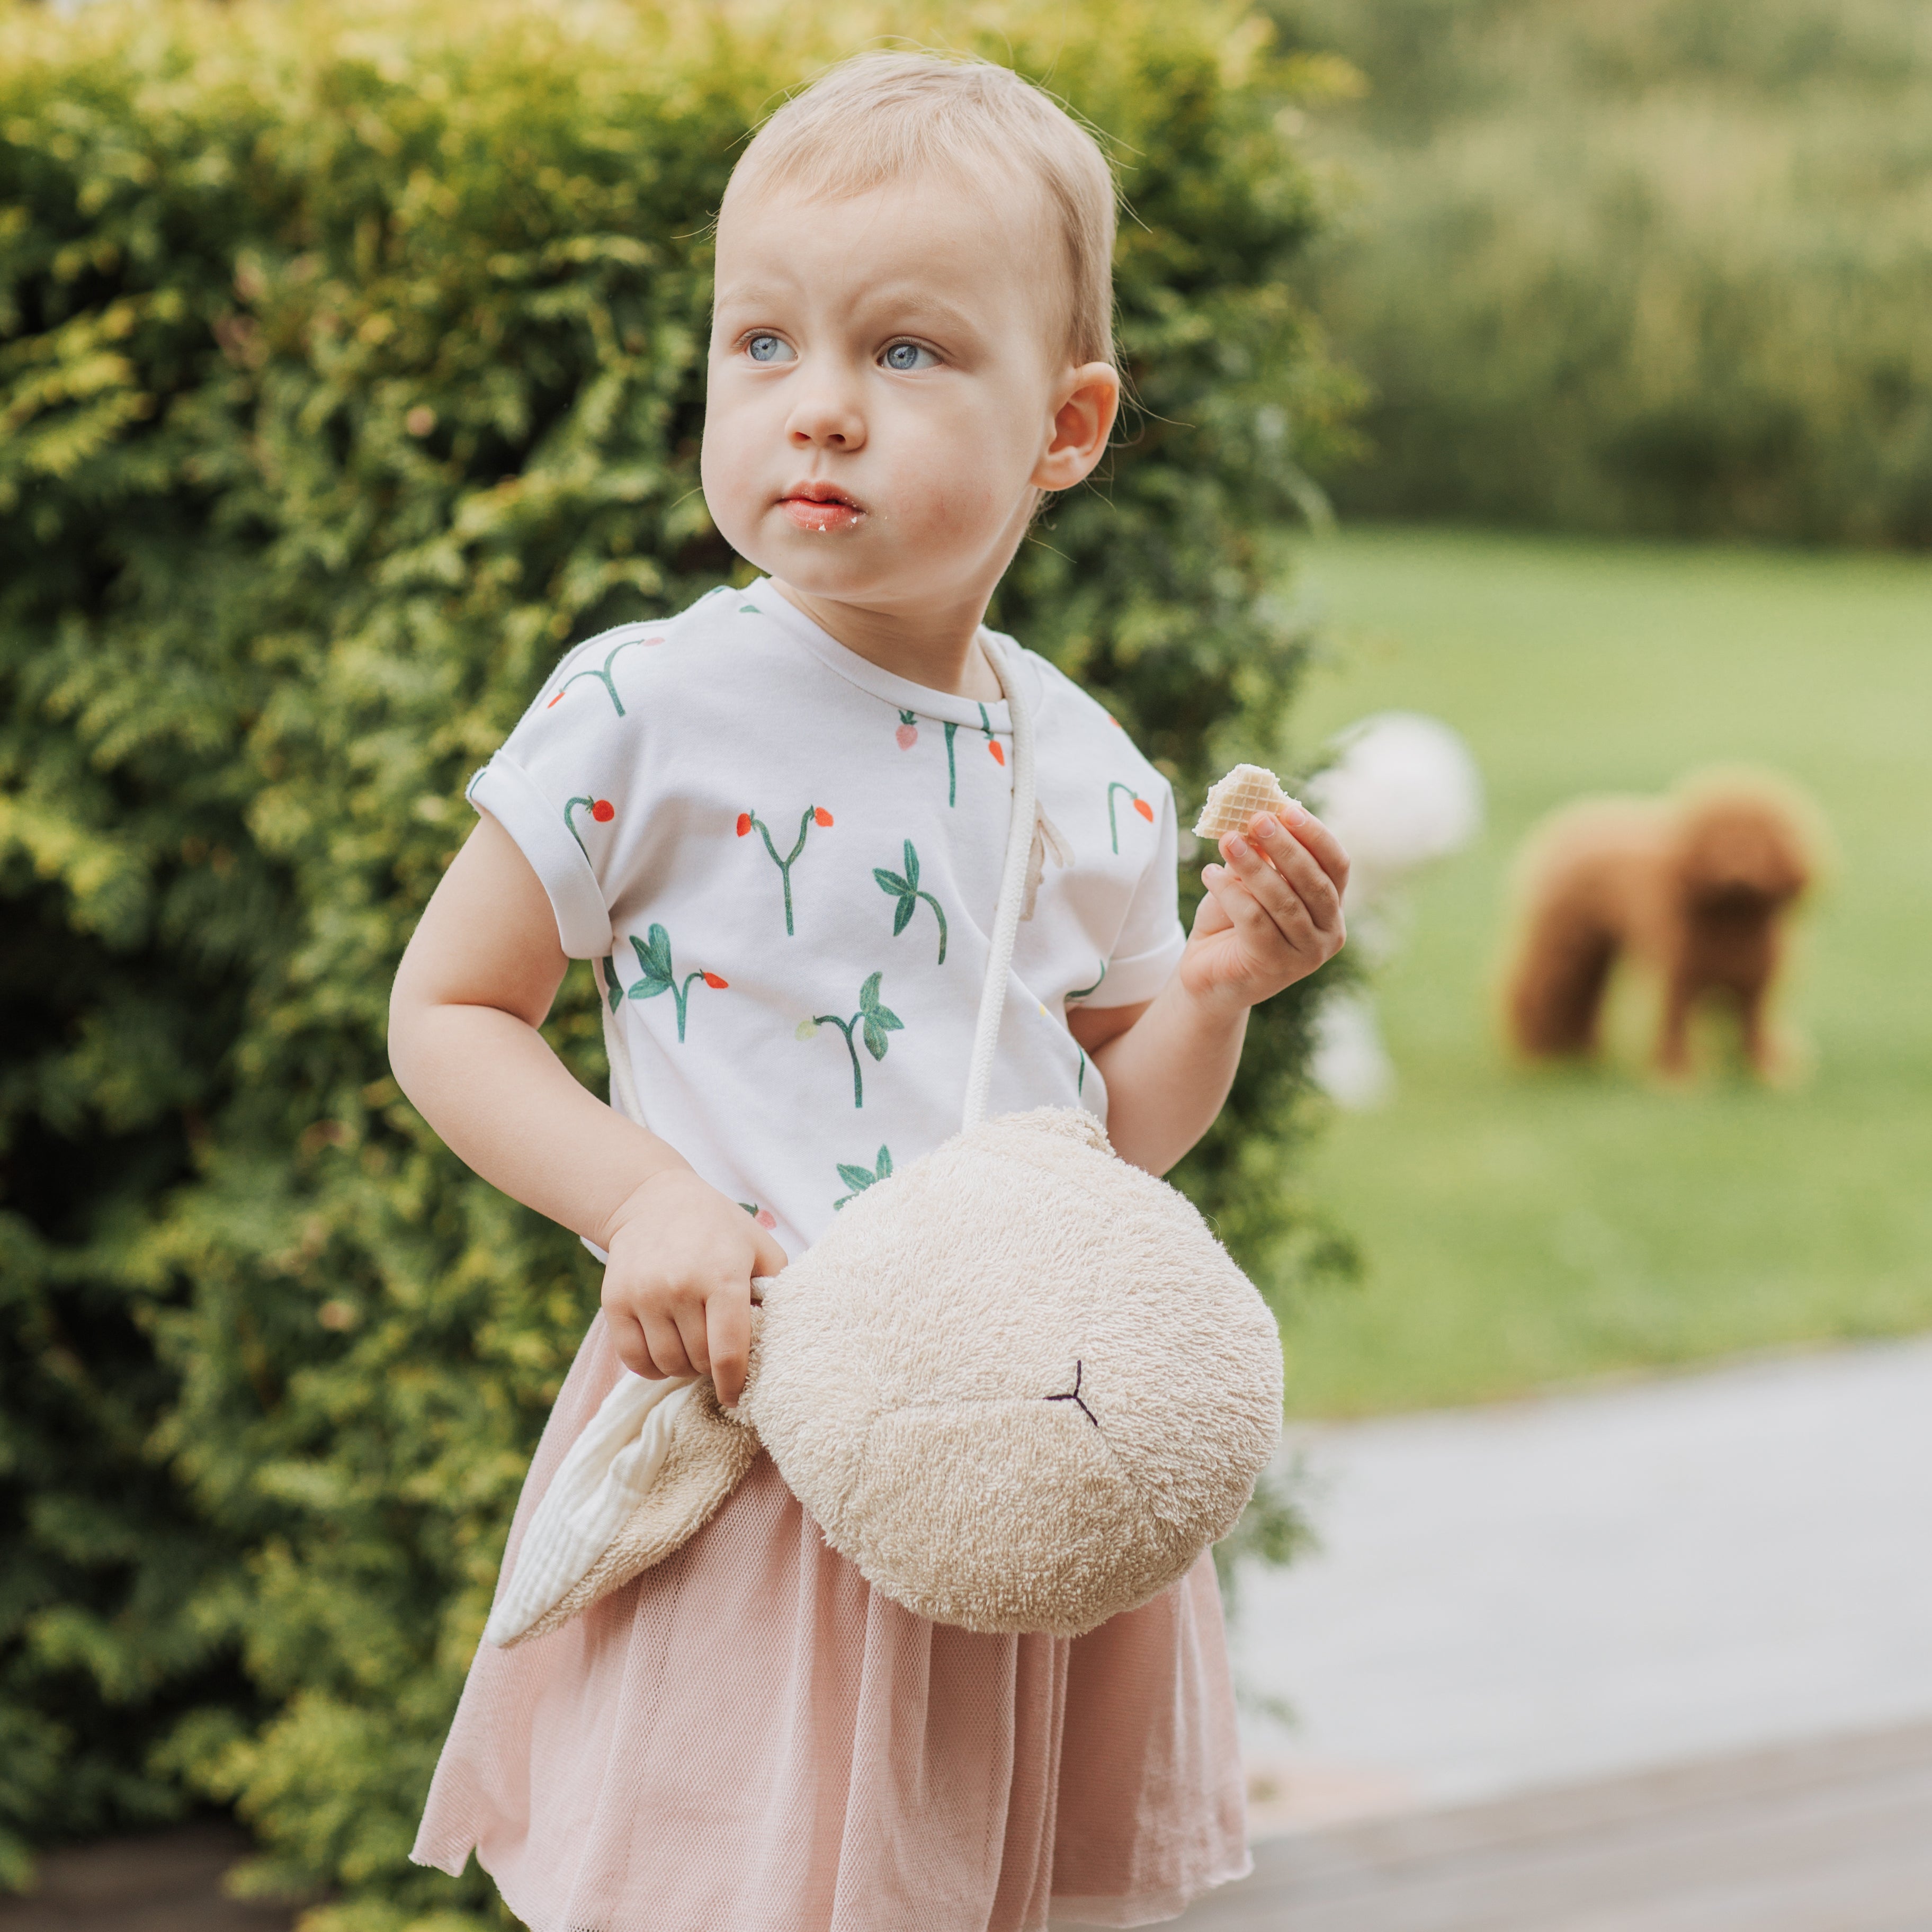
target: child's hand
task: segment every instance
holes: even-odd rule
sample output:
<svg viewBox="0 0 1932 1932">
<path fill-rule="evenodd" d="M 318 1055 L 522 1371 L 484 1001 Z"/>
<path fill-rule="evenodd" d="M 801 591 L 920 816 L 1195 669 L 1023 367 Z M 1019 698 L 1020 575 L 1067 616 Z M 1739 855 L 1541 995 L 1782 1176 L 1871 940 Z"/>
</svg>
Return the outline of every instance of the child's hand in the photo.
<svg viewBox="0 0 1932 1932">
<path fill-rule="evenodd" d="M 734 1407 L 742 1391 L 748 1354 L 752 1280 L 778 1274 L 788 1259 L 783 1250 L 739 1205 L 682 1166 L 663 1168 L 639 1186 L 620 1210 L 605 1246 L 610 1257 L 603 1280 L 602 1301 L 620 1358 L 628 1368 L 646 1378 L 709 1373 L 722 1406 Z"/>
<path fill-rule="evenodd" d="M 1226 835 L 1219 848 L 1227 864 L 1208 866 L 1202 876 L 1210 896 L 1202 902 L 1179 970 L 1183 986 L 1193 996 L 1218 1004 L 1254 1005 L 1310 974 L 1340 950 L 1346 937 L 1340 900 L 1348 877 L 1348 859 L 1334 835 L 1297 804 L 1280 815 L 1258 812 L 1250 823 L 1247 836 Z"/>
</svg>

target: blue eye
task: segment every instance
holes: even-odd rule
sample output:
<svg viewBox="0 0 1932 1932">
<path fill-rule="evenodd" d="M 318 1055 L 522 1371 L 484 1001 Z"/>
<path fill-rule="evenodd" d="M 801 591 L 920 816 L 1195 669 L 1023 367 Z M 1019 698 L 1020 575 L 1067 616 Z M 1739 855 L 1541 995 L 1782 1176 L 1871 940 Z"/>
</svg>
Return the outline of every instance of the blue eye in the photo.
<svg viewBox="0 0 1932 1932">
<path fill-rule="evenodd" d="M 783 339 L 766 332 L 752 335 L 746 341 L 746 350 L 749 358 L 756 363 L 770 364 L 794 359 L 793 352 Z"/>
<path fill-rule="evenodd" d="M 888 346 L 880 359 L 884 366 L 897 373 L 910 372 L 934 365 L 938 359 L 932 352 L 920 345 L 909 342 L 899 342 Z"/>
</svg>

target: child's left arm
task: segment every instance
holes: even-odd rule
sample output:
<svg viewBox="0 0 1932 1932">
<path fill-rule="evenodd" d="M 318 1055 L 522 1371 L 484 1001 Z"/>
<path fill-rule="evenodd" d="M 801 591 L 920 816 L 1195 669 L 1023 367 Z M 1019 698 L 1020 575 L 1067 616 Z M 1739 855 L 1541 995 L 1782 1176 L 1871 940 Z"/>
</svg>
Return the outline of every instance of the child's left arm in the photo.
<svg viewBox="0 0 1932 1932">
<path fill-rule="evenodd" d="M 1154 1000 L 1138 1006 L 1074 1010 L 1068 1026 L 1104 1078 L 1108 1090 L 1108 1135 L 1120 1156 L 1156 1175 L 1166 1172 L 1196 1142 L 1216 1117 L 1234 1080 L 1250 1007 L 1313 972 L 1341 949 L 1346 934 L 1340 902 L 1349 871 L 1347 856 L 1330 832 L 1298 804 L 1280 815 L 1257 812 L 1245 837 L 1228 834 L 1220 843 L 1224 862 L 1204 869 L 1206 889 L 1186 950 L 1172 977 Z"/>
</svg>

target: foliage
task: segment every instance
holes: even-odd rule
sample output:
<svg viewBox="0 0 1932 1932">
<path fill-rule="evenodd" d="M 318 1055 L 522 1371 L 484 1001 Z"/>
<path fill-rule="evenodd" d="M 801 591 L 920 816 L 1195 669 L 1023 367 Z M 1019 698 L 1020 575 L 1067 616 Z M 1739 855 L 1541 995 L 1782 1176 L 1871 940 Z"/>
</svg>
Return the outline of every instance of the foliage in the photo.
<svg viewBox="0 0 1932 1932">
<path fill-rule="evenodd" d="M 1214 1546 L 1213 1554 L 1226 1618 L 1231 1624 L 1238 1622 L 1241 1609 L 1240 1588 L 1244 1571 L 1256 1562 L 1280 1567 L 1318 1547 L 1319 1540 L 1306 1508 L 1312 1482 L 1304 1460 L 1297 1454 L 1264 1470 L 1235 1529 Z"/>
<path fill-rule="evenodd" d="M 236 1803 L 266 1847 L 257 1882 L 330 1895 L 311 1923 L 341 1929 L 496 1923 L 488 1884 L 412 1871 L 405 1855 L 434 1755 L 480 1629 L 521 1472 L 596 1296 L 578 1244 L 465 1174 L 398 1095 L 383 1052 L 386 994 L 404 939 L 465 829 L 460 790 L 568 641 L 614 620 L 678 609 L 733 568 L 696 489 L 710 216 L 742 134 L 785 88 L 888 26 L 1045 74 L 1113 138 L 1136 214 L 1120 244 L 1121 336 L 1143 410 L 1104 488 L 1062 502 L 1002 593 L 1001 618 L 1086 680 L 1183 785 L 1270 733 L 1303 656 L 1301 620 L 1279 592 L 1276 532 L 1309 497 L 1299 468 L 1346 399 L 1283 279 L 1319 210 L 1282 128 L 1328 70 L 1283 56 L 1226 0 L 1179 14 L 1150 0 L 808 10 L 676 0 L 547 9 L 490 0 L 0 11 L 0 1823 L 16 1878 L 26 1844 L 166 1815 L 196 1796 Z M 1290 1001 L 1258 1024 L 1231 1120 L 1190 1166 L 1189 1184 L 1251 1255 L 1300 1238 L 1282 1218 L 1279 1126 L 1299 1073 L 1302 1022 Z M 581 1078 L 603 1077 L 592 986 L 574 978 L 548 1030 Z"/>
<path fill-rule="evenodd" d="M 1643 0 L 1608 8 L 1554 0 L 1274 0 L 1292 34 L 1348 55 L 1370 79 L 1360 104 L 1324 124 L 1322 149 L 1357 182 L 1359 206 L 1308 284 L 1339 345 L 1381 392 L 1365 425 L 1376 460 L 1336 478 L 1344 508 L 1589 530 L 1925 546 L 1932 537 L 1932 16 L 1916 0 Z"/>
</svg>

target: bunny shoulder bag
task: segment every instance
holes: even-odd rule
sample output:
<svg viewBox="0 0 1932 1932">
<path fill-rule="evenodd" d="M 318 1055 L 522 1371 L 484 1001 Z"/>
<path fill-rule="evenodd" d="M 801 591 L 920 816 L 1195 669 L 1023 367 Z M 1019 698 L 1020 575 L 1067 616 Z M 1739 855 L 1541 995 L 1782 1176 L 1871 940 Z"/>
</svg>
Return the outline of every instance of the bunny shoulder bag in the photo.
<svg viewBox="0 0 1932 1932">
<path fill-rule="evenodd" d="M 734 1412 L 720 1409 L 708 1377 L 647 1381 L 627 1371 L 568 1454 L 538 1508 L 488 1622 L 486 1639 L 506 1646 L 549 1631 L 675 1550 L 718 1508 L 763 1446 L 826 1538 L 878 1591 L 924 1618 L 979 1631 L 1079 1634 L 1157 1594 L 1234 1524 L 1280 1439 L 1282 1382 L 1280 1336 L 1267 1305 L 1184 1196 L 1114 1155 L 1099 1120 L 1082 1109 L 1053 1108 L 987 1119 L 987 1095 L 1026 884 L 1035 815 L 1035 746 L 1019 675 L 995 654 L 1014 729 L 1013 811 L 960 1133 L 850 1202 L 825 1236 L 773 1279 L 760 1282 L 747 1387 Z M 626 1048 L 605 1012 L 615 1101 L 641 1120 Z"/>
</svg>

